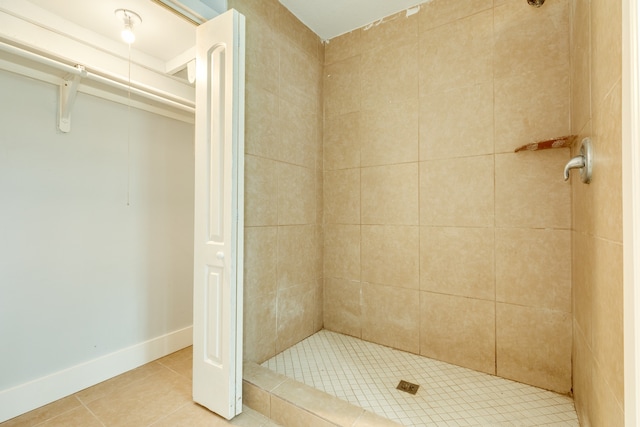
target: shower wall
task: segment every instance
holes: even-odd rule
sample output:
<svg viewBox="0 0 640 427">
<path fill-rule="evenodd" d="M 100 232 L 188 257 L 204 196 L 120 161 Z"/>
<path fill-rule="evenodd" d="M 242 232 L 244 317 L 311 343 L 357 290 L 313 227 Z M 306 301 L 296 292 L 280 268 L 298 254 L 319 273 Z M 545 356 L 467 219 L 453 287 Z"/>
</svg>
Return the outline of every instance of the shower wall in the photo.
<svg viewBox="0 0 640 427">
<path fill-rule="evenodd" d="M 404 12 L 332 40 L 326 46 L 324 76 L 324 324 L 327 329 L 560 392 L 571 390 L 571 187 L 562 180 L 562 169 L 569 157 L 568 148 L 514 154 L 516 146 L 570 133 L 569 0 L 551 0 L 537 10 L 523 1 L 468 1 L 432 0 L 411 16 Z"/>
<path fill-rule="evenodd" d="M 621 53 L 622 23 L 621 1 L 606 2 L 571 0 L 572 19 L 571 44 L 572 79 L 572 133 L 592 139 L 595 159 L 593 181 L 588 185 L 583 185 L 577 177 L 572 178 L 573 214 L 572 238 L 573 242 L 573 372 L 576 409 L 584 426 L 622 426 L 624 422 L 623 317 L 622 177 L 621 93 L 622 57 Z M 578 149 L 577 145 L 573 151 L 576 156 Z"/>
<path fill-rule="evenodd" d="M 244 358 L 249 361 L 262 362 L 322 328 L 322 240 L 321 219 L 322 197 L 322 69 L 324 48 L 318 37 L 302 24 L 276 0 L 230 0 L 229 5 L 247 16 L 246 72 L 245 199 L 245 253 Z"/>
</svg>

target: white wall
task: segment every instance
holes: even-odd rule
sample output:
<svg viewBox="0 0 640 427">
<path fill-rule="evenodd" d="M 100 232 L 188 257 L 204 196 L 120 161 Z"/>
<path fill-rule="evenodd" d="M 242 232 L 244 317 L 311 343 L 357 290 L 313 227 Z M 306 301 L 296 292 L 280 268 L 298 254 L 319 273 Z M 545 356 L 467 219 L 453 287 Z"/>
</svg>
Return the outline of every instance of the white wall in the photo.
<svg viewBox="0 0 640 427">
<path fill-rule="evenodd" d="M 72 115 L 71 133 L 63 134 L 56 130 L 58 87 L 0 70 L 0 343 L 0 394 L 5 390 L 190 326 L 192 322 L 193 202 L 193 125 L 79 93 Z M 130 118 L 130 163 L 127 154 L 127 129 Z"/>
</svg>

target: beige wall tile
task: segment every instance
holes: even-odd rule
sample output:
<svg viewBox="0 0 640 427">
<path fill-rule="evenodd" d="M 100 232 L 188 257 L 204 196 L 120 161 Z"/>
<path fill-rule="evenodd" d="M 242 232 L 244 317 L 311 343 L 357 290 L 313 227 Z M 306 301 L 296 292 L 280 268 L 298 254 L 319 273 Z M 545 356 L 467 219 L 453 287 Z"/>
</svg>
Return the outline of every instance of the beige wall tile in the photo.
<svg viewBox="0 0 640 427">
<path fill-rule="evenodd" d="M 273 159 L 277 158 L 275 149 L 279 137 L 278 114 L 279 104 L 277 95 L 252 84 L 248 84 L 246 89 L 245 118 L 245 152 L 254 155 Z"/>
<path fill-rule="evenodd" d="M 362 297 L 362 339 L 413 353 L 419 353 L 419 324 L 417 320 L 419 315 L 419 291 L 417 290 L 369 284 L 363 284 Z"/>
<path fill-rule="evenodd" d="M 260 298 L 266 294 L 270 294 L 276 291 L 276 276 L 277 252 L 273 250 L 277 244 L 277 227 L 246 227 L 244 231 L 244 293 L 247 298 Z"/>
<path fill-rule="evenodd" d="M 278 166 L 277 162 L 267 159 L 250 155 L 245 155 L 245 226 L 254 226 L 277 225 L 277 182 Z"/>
<path fill-rule="evenodd" d="M 277 285 L 279 290 L 288 287 L 313 283 L 317 277 L 315 269 L 316 265 L 314 259 L 316 246 L 315 241 L 315 226 L 311 225 L 303 226 L 284 226 L 278 227 L 277 256 Z"/>
<path fill-rule="evenodd" d="M 553 2 L 545 3 L 544 7 L 533 8 L 525 2 L 517 1 L 510 1 L 494 8 L 495 48 L 495 78 L 499 79 L 525 73 L 534 73 L 546 76 L 547 69 L 561 67 L 568 71 L 569 65 L 569 0 L 557 0 Z"/>
<path fill-rule="evenodd" d="M 591 37 L 592 59 L 591 63 L 592 93 L 592 106 L 599 105 L 620 78 L 622 74 L 622 2 L 618 1 L 607 4 L 594 1 L 590 2 L 591 10 Z"/>
<path fill-rule="evenodd" d="M 615 395 L 612 391 L 608 382 L 607 374 L 601 370 L 596 363 L 592 370 L 592 396 L 591 403 L 593 407 L 593 413 L 592 426 L 622 427 L 625 426 L 624 417 L 624 410 L 621 402 L 617 401 Z"/>
<path fill-rule="evenodd" d="M 313 224 L 316 220 L 316 213 L 315 178 L 315 174 L 314 170 L 303 167 L 282 163 L 278 163 L 278 225 L 305 224 Z"/>
<path fill-rule="evenodd" d="M 495 306 L 494 302 L 420 291 L 420 354 L 476 370 L 493 374 L 495 373 Z"/>
<path fill-rule="evenodd" d="M 304 98 L 315 99 L 321 96 L 322 74 L 322 64 L 316 59 L 317 53 L 313 55 L 300 49 L 300 47 L 291 43 L 285 42 L 280 44 L 280 62 L 281 66 L 278 72 L 280 80 L 280 96 L 295 104 L 301 105 L 297 102 Z"/>
<path fill-rule="evenodd" d="M 243 404 L 264 415 L 270 418 L 270 393 L 246 381 L 243 381 L 242 391 L 243 393 Z"/>
<path fill-rule="evenodd" d="M 359 111 L 361 104 L 361 60 L 360 56 L 355 56 L 326 66 L 324 76 L 324 95 L 325 117 L 328 119 L 336 116 Z"/>
<path fill-rule="evenodd" d="M 396 103 L 411 99 L 418 99 L 418 46 L 417 42 L 409 44 L 396 46 L 392 49 L 381 47 L 363 52 L 361 62 L 362 66 L 361 83 L 362 108 L 367 109 L 375 108 L 388 103 Z"/>
<path fill-rule="evenodd" d="M 282 399 L 272 395 L 271 400 L 271 419 L 279 425 L 286 427 L 308 426 L 309 427 L 331 427 L 335 425 L 320 418 Z"/>
<path fill-rule="evenodd" d="M 363 409 L 338 398 L 309 386 L 293 380 L 288 380 L 273 390 L 274 397 L 282 398 L 298 407 L 316 415 L 321 418 L 330 422 L 336 426 L 351 426 L 362 413 Z M 302 426 L 307 424 L 296 424 Z"/>
<path fill-rule="evenodd" d="M 496 300 L 500 302 L 543 308 L 571 313 L 571 262 L 567 257 L 571 252 L 571 230 L 535 229 L 522 229 L 518 228 L 508 229 L 497 228 L 496 233 Z"/>
<path fill-rule="evenodd" d="M 463 158 L 434 160 L 420 163 L 420 225 L 457 226 L 482 227 L 494 225 L 494 158 L 490 156 L 467 157 Z"/>
<path fill-rule="evenodd" d="M 438 293 L 490 300 L 495 299 L 494 244 L 494 228 L 465 228 L 421 227 L 420 242 L 420 289 Z"/>
<path fill-rule="evenodd" d="M 262 24 L 267 25 L 273 28 L 277 28 L 278 21 L 279 5 L 277 0 L 264 0 L 260 2 L 256 2 L 253 0 L 228 0 L 228 9 L 234 8 L 243 14 L 248 18 L 254 18 L 250 21 L 259 20 Z"/>
<path fill-rule="evenodd" d="M 561 393 L 568 393 L 571 388 L 571 348 L 572 326 L 570 314 L 561 312 L 500 303 L 496 303 L 496 338 L 497 360 L 497 375 Z"/>
<path fill-rule="evenodd" d="M 572 366 L 573 370 L 573 395 L 576 409 L 581 425 L 587 426 L 592 425 L 593 413 L 592 401 L 593 387 L 592 383 L 593 355 L 588 344 L 583 334 L 578 325 L 574 323 L 573 340 Z"/>
<path fill-rule="evenodd" d="M 314 302 L 315 312 L 314 319 L 313 332 L 315 333 L 323 329 L 324 327 L 324 279 L 319 277 L 316 281 L 315 293 Z"/>
<path fill-rule="evenodd" d="M 360 43 L 362 53 L 379 48 L 391 46 L 395 49 L 397 46 L 414 44 L 418 42 L 418 15 L 407 16 L 406 10 L 383 18 L 382 22 L 378 21 L 371 25 L 367 25 L 361 29 Z"/>
<path fill-rule="evenodd" d="M 543 77 L 536 73 L 528 73 L 516 74 L 495 80 L 495 153 L 513 152 L 518 146 L 537 141 L 544 140 L 570 134 L 570 73 L 568 65 L 561 66 L 545 69 Z"/>
<path fill-rule="evenodd" d="M 243 360 L 261 363 L 276 355 L 277 324 L 276 320 L 277 295 L 275 291 L 270 293 L 251 298 L 245 295 L 243 315 L 244 319 L 243 342 Z"/>
<path fill-rule="evenodd" d="M 360 167 L 360 148 L 361 144 L 360 119 L 360 112 L 356 112 L 325 119 L 324 157 L 324 170 L 331 170 Z"/>
<path fill-rule="evenodd" d="M 283 383 L 290 379 L 285 376 L 277 373 L 267 368 L 252 362 L 245 362 L 243 364 L 243 380 L 260 388 L 267 391 L 272 391 Z"/>
<path fill-rule="evenodd" d="M 314 333 L 314 310 L 315 290 L 306 284 L 278 290 L 277 301 L 277 329 L 276 352 L 281 352 Z"/>
<path fill-rule="evenodd" d="M 328 65 L 352 57 L 361 53 L 360 43 L 361 31 L 359 28 L 348 33 L 343 34 L 330 40 L 325 44 L 325 64 Z"/>
<path fill-rule="evenodd" d="M 594 107 L 592 144 L 594 152 L 594 168 L 592 181 L 590 185 L 593 199 L 588 211 L 593 217 L 593 227 L 592 231 L 595 235 L 622 243 L 622 123 L 621 83 L 619 80 L 603 103 Z M 571 178 L 576 180 L 576 184 L 582 184 L 575 178 Z"/>
<path fill-rule="evenodd" d="M 421 33 L 419 50 L 420 66 L 420 97 L 426 96 L 428 93 L 488 82 L 493 79 L 493 10 L 489 10 Z"/>
<path fill-rule="evenodd" d="M 592 347 L 592 320 L 593 314 L 592 309 L 593 293 L 592 289 L 594 280 L 592 272 L 592 266 L 594 262 L 594 239 L 584 233 L 572 231 L 572 254 L 571 258 L 572 264 L 572 312 L 575 325 L 580 328 L 588 346 Z"/>
<path fill-rule="evenodd" d="M 449 0 L 434 0 L 422 4 L 418 15 L 419 19 L 419 27 L 421 32 L 450 23 L 456 20 L 475 14 L 484 10 L 489 9 L 493 6 L 492 1 L 482 0 L 470 0 L 462 2 L 453 2 Z"/>
<path fill-rule="evenodd" d="M 571 19 L 571 45 L 570 49 L 571 69 L 571 134 L 578 134 L 584 127 L 590 119 L 591 115 L 591 74 L 590 13 L 590 2 L 578 1 L 574 0 L 569 3 L 572 10 Z"/>
<path fill-rule="evenodd" d="M 324 305 L 324 324 L 326 329 L 360 338 L 361 336 L 361 283 L 357 281 L 352 281 L 341 279 L 325 278 Z"/>
<path fill-rule="evenodd" d="M 602 239 L 595 238 L 593 242 L 593 258 L 590 272 L 593 276 L 592 305 L 593 350 L 595 358 L 613 393 L 618 402 L 624 402 L 624 352 L 623 343 L 624 339 L 623 296 L 623 262 L 622 245 Z"/>
<path fill-rule="evenodd" d="M 576 178 L 570 177 L 571 184 L 572 199 L 571 203 L 572 211 L 572 228 L 578 232 L 587 233 L 592 233 L 595 228 L 594 223 L 595 219 L 594 206 L 594 192 L 595 186 L 590 184 L 585 186 L 580 180 L 578 171 L 572 171 L 571 173 L 576 175 Z M 579 146 L 581 141 L 586 137 L 592 138 L 592 144 L 593 142 L 592 121 L 590 120 L 585 127 L 577 136 L 577 138 L 571 149 L 571 157 L 575 156 L 579 154 Z"/>
<path fill-rule="evenodd" d="M 360 169 L 344 169 L 346 170 L 326 171 L 324 174 L 324 222 L 328 224 L 360 224 Z"/>
<path fill-rule="evenodd" d="M 262 21 L 257 19 L 248 19 L 246 22 L 246 82 L 248 86 L 252 85 L 268 91 L 274 94 L 278 94 L 279 86 L 279 77 L 278 77 L 280 54 L 280 48 L 276 34 L 269 26 Z"/>
<path fill-rule="evenodd" d="M 496 193 L 495 207 L 496 211 L 496 227 L 551 228 L 569 229 L 571 225 L 571 211 L 570 186 L 563 181 L 562 171 L 569 158 L 568 150 L 564 149 L 549 150 L 495 155 L 496 169 L 495 185 Z"/>
<path fill-rule="evenodd" d="M 418 289 L 419 285 L 419 226 L 367 226 L 363 225 L 361 230 L 362 234 L 361 242 L 361 267 L 362 281 L 405 288 Z"/>
<path fill-rule="evenodd" d="M 274 148 L 275 158 L 281 161 L 314 169 L 316 160 L 315 158 L 316 152 L 315 147 L 318 142 L 316 133 L 317 131 L 315 114 L 300 108 L 297 104 L 281 99 L 279 103 L 279 117 L 278 121 L 279 133 L 279 138 L 274 144 Z"/>
<path fill-rule="evenodd" d="M 491 82 L 428 94 L 420 99 L 420 160 L 424 160 L 492 154 L 494 146 L 493 85 Z"/>
<path fill-rule="evenodd" d="M 419 118 L 418 98 L 392 104 L 386 103 L 379 107 L 371 110 L 361 111 L 361 166 L 370 166 L 412 162 L 418 162 Z"/>
<path fill-rule="evenodd" d="M 363 168 L 361 172 L 361 216 L 363 224 L 375 224 L 418 225 L 418 163 Z"/>
<path fill-rule="evenodd" d="M 360 280 L 360 225 L 326 225 L 324 231 L 324 277 L 344 278 L 350 280 Z"/>
<path fill-rule="evenodd" d="M 319 37 L 315 34 L 307 27 L 294 15 L 287 8 L 282 5 L 278 5 L 278 21 L 277 26 L 280 33 L 286 41 L 293 44 L 299 49 L 315 60 L 320 60 L 318 46 L 320 42 Z"/>
</svg>

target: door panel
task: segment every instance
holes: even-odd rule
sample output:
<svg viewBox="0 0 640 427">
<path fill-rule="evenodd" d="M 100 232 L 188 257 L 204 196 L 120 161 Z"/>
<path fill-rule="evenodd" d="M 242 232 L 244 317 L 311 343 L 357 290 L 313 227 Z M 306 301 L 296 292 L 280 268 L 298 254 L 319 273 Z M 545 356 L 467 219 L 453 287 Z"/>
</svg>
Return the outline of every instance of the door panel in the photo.
<svg viewBox="0 0 640 427">
<path fill-rule="evenodd" d="M 194 325 L 193 400 L 229 420 L 242 411 L 242 271 L 243 267 L 244 113 L 244 16 L 232 10 L 197 27 L 197 48 L 195 173 L 194 280 Z"/>
</svg>

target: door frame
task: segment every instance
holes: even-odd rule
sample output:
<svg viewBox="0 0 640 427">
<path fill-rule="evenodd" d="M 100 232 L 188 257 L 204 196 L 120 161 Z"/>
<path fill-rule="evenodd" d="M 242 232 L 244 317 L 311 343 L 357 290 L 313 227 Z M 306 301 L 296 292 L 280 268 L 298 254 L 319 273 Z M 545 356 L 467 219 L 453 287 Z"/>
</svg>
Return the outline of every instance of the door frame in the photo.
<svg viewBox="0 0 640 427">
<path fill-rule="evenodd" d="M 640 54 L 638 50 L 640 46 L 639 15 L 638 0 L 623 0 L 622 9 L 622 96 L 622 157 L 623 189 L 623 228 L 624 310 L 624 371 L 625 399 L 624 406 L 626 427 L 640 426 L 640 266 L 640 63 Z"/>
</svg>

